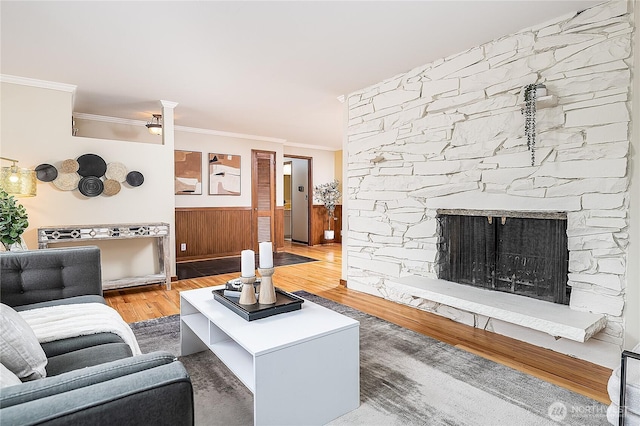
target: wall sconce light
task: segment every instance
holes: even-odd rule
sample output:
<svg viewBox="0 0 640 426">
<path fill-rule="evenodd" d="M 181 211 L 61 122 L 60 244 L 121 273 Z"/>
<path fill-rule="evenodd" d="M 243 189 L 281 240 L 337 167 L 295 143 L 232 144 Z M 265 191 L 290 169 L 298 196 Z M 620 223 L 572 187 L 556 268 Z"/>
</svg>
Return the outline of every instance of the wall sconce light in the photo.
<svg viewBox="0 0 640 426">
<path fill-rule="evenodd" d="M 162 135 L 162 125 L 161 121 L 162 119 L 162 115 L 160 114 L 153 114 L 151 121 L 149 121 L 146 125 L 146 126 L 151 134 L 158 135 Z"/>
<path fill-rule="evenodd" d="M 2 157 L 0 159 L 11 162 L 13 164 L 9 167 L 0 167 L 0 186 L 10 195 L 14 195 L 18 197 L 32 197 L 36 195 L 36 173 L 32 170 L 20 168 L 17 165 L 18 160 Z"/>
</svg>

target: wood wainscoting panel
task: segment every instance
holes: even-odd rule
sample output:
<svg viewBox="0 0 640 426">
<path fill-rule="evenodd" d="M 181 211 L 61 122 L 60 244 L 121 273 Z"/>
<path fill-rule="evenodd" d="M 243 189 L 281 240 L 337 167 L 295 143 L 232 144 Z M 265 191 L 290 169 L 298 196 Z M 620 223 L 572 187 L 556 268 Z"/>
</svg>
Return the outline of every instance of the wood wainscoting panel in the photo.
<svg viewBox="0 0 640 426">
<path fill-rule="evenodd" d="M 275 209 L 275 237 L 274 246 L 276 250 L 283 249 L 284 247 L 284 206 L 276 206 Z"/>
<path fill-rule="evenodd" d="M 324 244 L 329 243 L 341 243 L 342 217 L 342 206 L 337 204 L 333 215 L 336 219 L 332 225 L 332 228 L 335 232 L 335 237 L 333 241 L 326 241 L 324 238 L 324 230 L 327 229 L 328 223 L 328 216 L 327 209 L 322 205 L 313 205 L 311 221 L 311 228 L 312 228 L 310 245 Z"/>
<path fill-rule="evenodd" d="M 183 261 L 238 255 L 243 250 L 252 247 L 251 234 L 251 207 L 201 207 L 196 208 L 175 208 L 176 245 L 176 261 Z M 182 243 L 186 244 L 186 251 L 181 251 L 180 247 Z"/>
</svg>

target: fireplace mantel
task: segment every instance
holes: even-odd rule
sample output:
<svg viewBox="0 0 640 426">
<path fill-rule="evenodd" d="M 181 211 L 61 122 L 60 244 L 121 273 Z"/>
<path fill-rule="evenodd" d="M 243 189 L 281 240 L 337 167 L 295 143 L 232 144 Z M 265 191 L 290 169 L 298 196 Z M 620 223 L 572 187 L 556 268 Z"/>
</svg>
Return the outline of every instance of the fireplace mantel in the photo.
<svg viewBox="0 0 640 426">
<path fill-rule="evenodd" d="M 544 219 L 552 219 L 567 220 L 567 212 L 543 211 L 526 211 L 504 210 L 489 210 L 467 209 L 436 209 L 437 215 L 451 215 L 474 216 L 517 218 Z"/>
<path fill-rule="evenodd" d="M 546 333 L 556 338 L 564 338 L 583 343 L 606 327 L 606 316 L 585 312 L 573 310 L 567 306 L 538 300 L 508 293 L 496 292 L 443 280 L 416 276 L 410 276 L 397 279 L 390 279 L 386 281 L 387 287 L 391 288 L 396 287 L 400 291 L 414 296 L 466 311 Z"/>
</svg>

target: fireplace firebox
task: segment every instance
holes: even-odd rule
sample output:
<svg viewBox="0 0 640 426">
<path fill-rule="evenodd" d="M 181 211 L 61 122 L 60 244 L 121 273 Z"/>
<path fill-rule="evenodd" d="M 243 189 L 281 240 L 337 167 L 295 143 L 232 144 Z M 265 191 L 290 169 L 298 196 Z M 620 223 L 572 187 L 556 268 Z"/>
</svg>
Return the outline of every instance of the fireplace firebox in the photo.
<svg viewBox="0 0 640 426">
<path fill-rule="evenodd" d="M 463 284 L 499 291 L 507 292 L 561 304 L 569 304 L 571 286 L 567 286 L 568 270 L 567 226 L 566 215 L 562 213 L 553 213 L 519 212 L 515 215 L 502 212 L 485 212 L 481 217 L 479 212 L 465 212 L 465 214 L 451 214 L 440 211 L 438 217 L 440 232 L 438 271 L 438 278 Z"/>
</svg>

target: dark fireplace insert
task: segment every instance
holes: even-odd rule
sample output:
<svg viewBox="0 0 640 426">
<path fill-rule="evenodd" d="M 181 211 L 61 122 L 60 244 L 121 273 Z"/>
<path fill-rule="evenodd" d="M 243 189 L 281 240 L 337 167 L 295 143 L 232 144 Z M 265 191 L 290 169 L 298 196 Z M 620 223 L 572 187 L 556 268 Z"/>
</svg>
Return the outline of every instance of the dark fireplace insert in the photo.
<svg viewBox="0 0 640 426">
<path fill-rule="evenodd" d="M 567 286 L 568 270 L 567 226 L 566 213 L 554 213 L 518 212 L 516 216 L 498 212 L 491 212 L 482 216 L 470 214 L 451 214 L 439 212 L 438 217 L 441 238 L 439 246 L 438 277 L 450 281 L 497 291 L 507 292 L 561 304 L 569 304 L 571 286 Z"/>
</svg>

